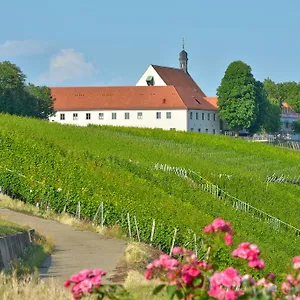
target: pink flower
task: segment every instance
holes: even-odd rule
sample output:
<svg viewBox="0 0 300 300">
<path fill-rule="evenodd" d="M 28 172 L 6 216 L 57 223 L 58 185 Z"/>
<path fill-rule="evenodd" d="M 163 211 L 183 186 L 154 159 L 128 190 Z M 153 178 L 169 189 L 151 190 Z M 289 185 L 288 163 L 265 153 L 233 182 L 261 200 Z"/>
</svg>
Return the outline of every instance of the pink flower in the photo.
<svg viewBox="0 0 300 300">
<path fill-rule="evenodd" d="M 91 273 L 91 271 L 89 270 L 84 270 L 82 271 L 77 274 L 72 275 L 70 279 L 71 282 L 77 283 L 82 281 L 88 277 Z"/>
<path fill-rule="evenodd" d="M 151 269 L 147 269 L 149 270 L 146 270 L 145 274 L 145 278 L 148 280 L 152 280 L 153 278 L 153 271 Z"/>
<path fill-rule="evenodd" d="M 282 289 L 283 294 L 287 295 L 288 294 L 291 287 L 289 283 L 285 282 L 283 282 L 281 286 L 281 291 Z"/>
<path fill-rule="evenodd" d="M 183 248 L 179 247 L 175 247 L 172 249 L 172 253 L 173 255 L 177 255 L 181 254 L 181 256 L 184 252 L 183 253 Z"/>
<path fill-rule="evenodd" d="M 295 256 L 293 259 L 294 269 L 300 269 L 300 256 Z"/>
<path fill-rule="evenodd" d="M 193 280 L 193 277 L 191 276 L 190 275 L 187 271 L 185 274 L 184 272 L 181 276 L 182 281 L 186 284 L 190 284 Z"/>
<path fill-rule="evenodd" d="M 194 278 L 198 277 L 201 273 L 201 271 L 194 267 L 192 267 L 188 270 L 188 274 L 192 277 Z"/>
<path fill-rule="evenodd" d="M 251 268 L 254 268 L 258 270 L 263 270 L 265 267 L 264 261 L 262 259 L 258 259 L 256 260 L 251 260 L 248 262 L 248 266 Z"/>
<path fill-rule="evenodd" d="M 91 291 L 93 286 L 90 280 L 88 279 L 83 280 L 82 282 L 80 282 L 79 286 L 83 294 L 89 294 Z"/>
<path fill-rule="evenodd" d="M 223 271 L 223 285 L 228 287 L 233 286 L 240 286 L 241 280 L 240 276 L 239 275 L 237 270 L 231 267 L 229 267 Z"/>
<path fill-rule="evenodd" d="M 213 228 L 215 229 L 219 229 L 223 228 L 226 224 L 224 220 L 222 218 L 218 218 L 214 220 L 212 224 Z"/>
<path fill-rule="evenodd" d="M 228 233 L 226 233 L 226 235 L 224 237 L 225 242 L 227 246 L 230 246 L 231 245 L 233 241 L 232 240 L 232 235 Z"/>
<path fill-rule="evenodd" d="M 207 233 L 214 232 L 214 227 L 210 224 L 205 227 L 204 228 L 204 232 Z"/>
</svg>

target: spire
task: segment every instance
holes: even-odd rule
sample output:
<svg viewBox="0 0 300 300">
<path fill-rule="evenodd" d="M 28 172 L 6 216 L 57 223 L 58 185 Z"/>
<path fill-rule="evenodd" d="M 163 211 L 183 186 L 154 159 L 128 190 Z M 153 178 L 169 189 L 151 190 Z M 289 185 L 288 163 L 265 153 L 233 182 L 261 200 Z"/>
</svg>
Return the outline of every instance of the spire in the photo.
<svg viewBox="0 0 300 300">
<path fill-rule="evenodd" d="M 188 62 L 188 55 L 186 51 L 185 50 L 185 44 L 184 39 L 183 37 L 183 42 L 182 46 L 183 50 L 180 53 L 179 57 L 179 61 L 180 63 L 179 68 L 185 72 L 186 73 L 188 73 L 188 66 L 187 68 Z"/>
</svg>

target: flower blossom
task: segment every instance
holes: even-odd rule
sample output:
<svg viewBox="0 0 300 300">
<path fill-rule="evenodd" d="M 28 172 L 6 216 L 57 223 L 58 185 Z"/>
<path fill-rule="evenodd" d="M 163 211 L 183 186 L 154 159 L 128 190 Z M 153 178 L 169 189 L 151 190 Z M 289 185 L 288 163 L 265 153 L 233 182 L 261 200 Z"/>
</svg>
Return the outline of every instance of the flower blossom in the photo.
<svg viewBox="0 0 300 300">
<path fill-rule="evenodd" d="M 260 270 L 264 269 L 265 265 L 263 260 L 259 258 L 260 252 L 260 251 L 256 245 L 245 242 L 246 243 L 241 243 L 238 247 L 238 248 L 233 251 L 232 254 L 233 257 L 237 257 L 248 260 L 248 265 L 250 268 L 254 268 Z"/>
<path fill-rule="evenodd" d="M 69 279 L 65 281 L 64 286 L 66 288 L 73 284 L 71 291 L 75 300 L 80 299 L 83 295 L 87 295 L 88 294 L 95 288 L 97 288 L 101 286 L 102 282 L 102 276 L 105 276 L 106 274 L 105 272 L 99 269 L 95 269 L 97 270 L 84 270 L 80 272 L 77 274 L 72 275 Z"/>
<path fill-rule="evenodd" d="M 293 265 L 294 269 L 300 269 L 300 256 L 295 256 L 292 261 L 293 261 L 294 267 Z"/>
<path fill-rule="evenodd" d="M 239 296 L 243 294 L 243 293 L 244 292 L 239 289 L 241 284 L 241 277 L 238 272 L 238 271 L 231 267 L 226 269 L 222 272 L 215 272 L 210 279 L 210 288 L 209 293 L 208 291 L 209 296 L 216 298 L 220 300 L 234 300 L 238 298 Z"/>
<path fill-rule="evenodd" d="M 230 228 L 231 224 L 230 222 L 225 222 L 222 218 L 218 218 L 214 220 L 213 223 L 208 225 L 204 228 L 204 232 L 207 233 L 217 233 L 222 232 L 226 233 L 224 237 L 225 242 L 228 246 L 232 244 L 232 237 L 233 233 L 231 227 Z"/>
</svg>

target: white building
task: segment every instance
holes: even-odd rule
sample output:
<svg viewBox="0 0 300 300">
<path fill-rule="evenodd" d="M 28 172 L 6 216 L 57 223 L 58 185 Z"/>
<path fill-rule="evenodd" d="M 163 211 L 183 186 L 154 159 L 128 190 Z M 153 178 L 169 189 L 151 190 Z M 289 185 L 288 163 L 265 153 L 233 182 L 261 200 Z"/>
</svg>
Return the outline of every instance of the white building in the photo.
<svg viewBox="0 0 300 300">
<path fill-rule="evenodd" d="M 218 109 L 216 105 L 216 98 L 208 98 L 188 73 L 188 57 L 186 51 L 183 49 L 180 54 L 180 69 L 151 65 L 137 82 L 136 86 L 122 87 L 62 87 L 52 88 L 52 94 L 55 99 L 54 108 L 57 113 L 49 120 L 65 124 L 70 124 L 84 126 L 89 124 L 157 128 L 168 130 L 193 131 L 214 134 L 220 134 L 220 121 L 218 117 Z"/>
</svg>

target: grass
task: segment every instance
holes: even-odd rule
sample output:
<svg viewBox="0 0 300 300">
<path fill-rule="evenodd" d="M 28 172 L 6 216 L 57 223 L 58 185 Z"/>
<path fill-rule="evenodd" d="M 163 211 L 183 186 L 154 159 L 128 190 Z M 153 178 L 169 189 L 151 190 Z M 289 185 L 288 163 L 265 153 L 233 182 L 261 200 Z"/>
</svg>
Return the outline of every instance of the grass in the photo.
<svg viewBox="0 0 300 300">
<path fill-rule="evenodd" d="M 4 237 L 8 235 L 17 233 L 18 232 L 23 232 L 25 229 L 26 231 L 25 227 L 20 226 L 16 224 L 10 222 L 1 218 L 0 219 L 0 237 Z"/>
</svg>

